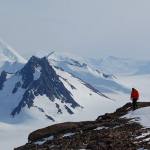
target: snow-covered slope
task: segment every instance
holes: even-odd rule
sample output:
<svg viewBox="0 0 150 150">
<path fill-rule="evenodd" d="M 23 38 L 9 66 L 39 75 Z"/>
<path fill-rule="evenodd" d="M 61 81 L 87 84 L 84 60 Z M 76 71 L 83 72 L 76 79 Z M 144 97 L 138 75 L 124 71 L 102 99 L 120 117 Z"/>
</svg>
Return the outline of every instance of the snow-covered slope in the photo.
<svg viewBox="0 0 150 150">
<path fill-rule="evenodd" d="M 130 111 L 127 115 L 123 116 L 129 118 L 134 118 L 136 122 L 137 121 L 138 122 L 145 127 L 149 128 L 150 126 L 150 116 L 149 115 L 150 111 L 150 107 L 146 107 L 138 109 L 133 112 L 134 111 Z"/>
<path fill-rule="evenodd" d="M 149 65 L 150 67 L 150 61 L 148 60 L 137 60 L 133 58 L 134 59 L 128 58 L 121 58 L 113 56 L 111 56 L 107 57 L 98 59 L 88 59 L 88 62 L 91 63 L 92 66 L 102 70 L 105 72 L 110 73 L 108 74 L 123 75 L 127 75 L 144 74 L 149 74 L 150 72 Z"/>
<path fill-rule="evenodd" d="M 0 39 L 0 72 L 4 70 L 7 71 L 11 72 L 15 72 L 22 67 L 25 62 L 26 64 L 26 60 L 21 56 L 13 49 L 10 46 Z"/>
<path fill-rule="evenodd" d="M 14 61 L 12 62 L 18 61 L 19 62 L 24 63 L 27 61 L 21 56 L 13 49 L 6 43 L 2 40 L 0 40 L 0 57 L 2 60 L 9 61 Z"/>
<path fill-rule="evenodd" d="M 59 66 L 61 68 L 77 77 L 90 84 L 100 91 L 108 93 L 109 92 L 118 92 L 120 91 L 124 93 L 128 93 L 129 91 L 126 87 L 119 83 L 114 75 L 110 74 L 107 74 L 103 72 L 95 66 L 89 60 L 85 59 L 72 55 L 68 54 L 54 53 L 48 57 L 50 62 L 54 64 L 55 66 Z"/>
</svg>

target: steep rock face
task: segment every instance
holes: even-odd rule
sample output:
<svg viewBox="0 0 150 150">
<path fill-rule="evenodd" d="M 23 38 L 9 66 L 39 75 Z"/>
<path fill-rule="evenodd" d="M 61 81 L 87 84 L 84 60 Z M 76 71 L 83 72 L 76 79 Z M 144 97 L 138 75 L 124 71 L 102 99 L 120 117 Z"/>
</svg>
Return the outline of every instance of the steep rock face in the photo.
<svg viewBox="0 0 150 150">
<path fill-rule="evenodd" d="M 4 85 L 4 81 L 5 82 L 7 77 L 7 73 L 4 71 L 3 71 L 0 76 L 0 89 L 1 91 Z"/>
<path fill-rule="evenodd" d="M 14 115 L 19 113 L 23 107 L 27 106 L 26 105 L 30 108 L 33 104 L 33 103 L 35 96 L 42 95 L 40 96 L 45 95 L 52 101 L 56 98 L 62 101 L 62 103 L 67 103 L 71 104 L 71 107 L 74 108 L 80 105 L 72 98 L 71 93 L 67 90 L 63 84 L 59 79 L 59 77 L 56 73 L 54 69 L 50 65 L 46 58 L 47 57 L 41 58 L 42 59 L 33 56 L 23 68 L 18 72 L 16 73 L 22 77 L 22 84 L 21 82 L 17 82 L 14 88 L 13 93 L 17 92 L 17 90 L 20 87 L 26 90 L 25 91 L 25 92 L 22 98 L 22 99 L 18 105 L 12 112 L 11 114 L 14 116 Z"/>
<path fill-rule="evenodd" d="M 112 113 L 108 113 L 104 115 L 97 118 L 96 121 L 74 122 L 69 122 L 53 125 L 46 128 L 40 129 L 30 134 L 28 138 L 29 142 L 25 145 L 14 150 L 40 150 L 45 149 L 49 150 L 54 149 L 52 150 L 59 149 L 87 149 L 100 150 L 98 149 L 107 150 L 116 150 L 120 149 L 124 150 L 131 149 L 129 150 L 146 149 L 150 149 L 150 144 L 149 146 L 150 138 L 150 128 L 143 128 L 140 124 L 136 122 L 132 119 L 123 118 L 124 115 L 128 113 L 131 109 L 131 103 L 129 103 Z M 150 103 L 146 102 L 138 103 L 139 108 L 150 106 Z"/>
</svg>

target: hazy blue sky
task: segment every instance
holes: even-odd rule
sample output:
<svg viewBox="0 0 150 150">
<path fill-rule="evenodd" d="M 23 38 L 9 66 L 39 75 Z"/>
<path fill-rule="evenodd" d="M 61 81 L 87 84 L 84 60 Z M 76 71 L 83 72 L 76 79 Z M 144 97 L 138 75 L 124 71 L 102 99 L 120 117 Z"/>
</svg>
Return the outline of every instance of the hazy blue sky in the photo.
<svg viewBox="0 0 150 150">
<path fill-rule="evenodd" d="M 0 37 L 3 39 L 22 54 L 28 56 L 37 52 L 38 51 L 43 51 L 47 52 L 52 50 L 59 51 L 66 51 L 73 52 L 80 55 L 85 56 L 99 57 L 109 55 L 116 55 L 122 57 L 134 57 L 150 58 L 150 0 L 0 0 Z"/>
</svg>

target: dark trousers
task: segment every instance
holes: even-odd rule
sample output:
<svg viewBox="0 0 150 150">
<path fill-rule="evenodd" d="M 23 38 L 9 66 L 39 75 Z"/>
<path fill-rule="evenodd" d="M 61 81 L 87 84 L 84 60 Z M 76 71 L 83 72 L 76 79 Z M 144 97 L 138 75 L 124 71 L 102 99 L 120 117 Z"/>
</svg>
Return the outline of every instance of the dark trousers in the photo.
<svg viewBox="0 0 150 150">
<path fill-rule="evenodd" d="M 137 103 L 137 99 L 133 99 L 132 102 L 132 109 L 135 110 L 136 110 L 138 106 Z"/>
</svg>

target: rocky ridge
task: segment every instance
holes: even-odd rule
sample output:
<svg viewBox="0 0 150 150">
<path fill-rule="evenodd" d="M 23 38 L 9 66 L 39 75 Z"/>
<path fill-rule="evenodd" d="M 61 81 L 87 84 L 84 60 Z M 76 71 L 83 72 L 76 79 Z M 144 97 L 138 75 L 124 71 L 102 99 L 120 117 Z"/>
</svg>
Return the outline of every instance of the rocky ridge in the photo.
<svg viewBox="0 0 150 150">
<path fill-rule="evenodd" d="M 105 150 L 136 150 L 141 148 L 146 149 L 150 149 L 150 128 L 145 128 L 137 122 L 135 118 L 129 119 L 122 116 L 126 115 L 131 109 L 131 103 L 128 103 L 122 107 L 118 109 L 113 113 L 108 113 L 102 116 L 100 116 L 94 121 L 74 122 L 70 122 L 62 123 L 50 126 L 46 128 L 40 129 L 30 134 L 28 138 L 28 143 L 20 147 L 14 150 L 61 150 L 82 149 Z M 150 106 L 150 102 L 139 102 L 138 105 L 139 108 Z"/>
</svg>

